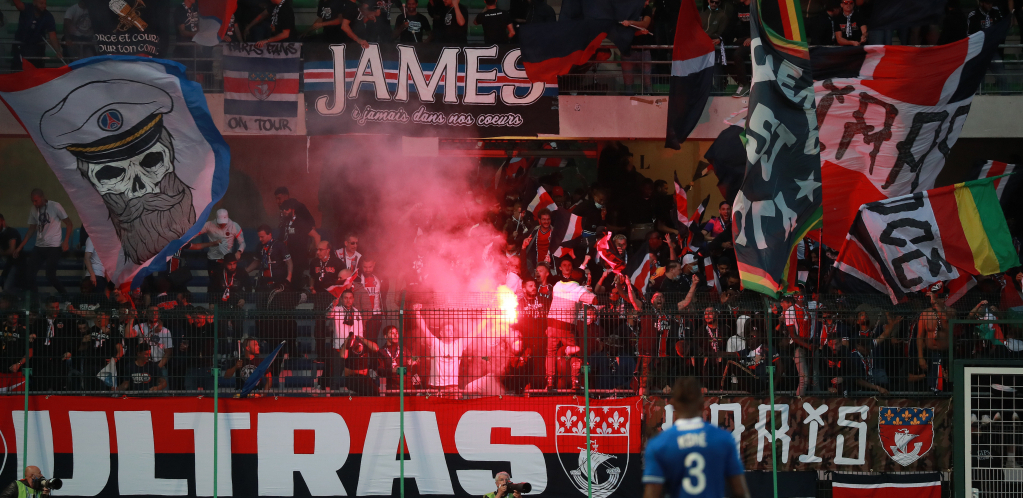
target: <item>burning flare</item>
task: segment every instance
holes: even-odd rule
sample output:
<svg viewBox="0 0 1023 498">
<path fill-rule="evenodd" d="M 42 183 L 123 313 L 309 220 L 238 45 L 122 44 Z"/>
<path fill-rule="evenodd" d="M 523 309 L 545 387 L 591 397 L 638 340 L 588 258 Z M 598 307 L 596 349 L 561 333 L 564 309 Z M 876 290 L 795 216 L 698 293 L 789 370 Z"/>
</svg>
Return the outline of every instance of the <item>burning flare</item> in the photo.
<svg viewBox="0 0 1023 498">
<path fill-rule="evenodd" d="M 498 289 L 498 301 L 499 307 L 502 311 L 501 316 L 503 320 L 509 323 L 517 323 L 517 310 L 518 302 L 517 297 L 513 291 L 506 286 L 502 285 Z"/>
</svg>

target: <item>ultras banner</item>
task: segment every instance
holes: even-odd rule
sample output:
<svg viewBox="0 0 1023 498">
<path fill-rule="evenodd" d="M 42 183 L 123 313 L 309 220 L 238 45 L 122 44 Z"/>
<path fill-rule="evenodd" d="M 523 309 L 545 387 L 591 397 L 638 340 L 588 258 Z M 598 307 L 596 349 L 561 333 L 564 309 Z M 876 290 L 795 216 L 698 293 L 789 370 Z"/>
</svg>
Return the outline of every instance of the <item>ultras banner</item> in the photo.
<svg viewBox="0 0 1023 498">
<path fill-rule="evenodd" d="M 781 396 L 775 398 L 775 415 L 777 463 L 779 471 L 829 470 L 843 472 L 909 472 L 947 470 L 951 468 L 952 413 L 950 400 L 891 398 L 826 398 Z M 707 397 L 704 418 L 714 424 L 731 431 L 738 442 L 740 455 L 747 470 L 772 470 L 772 449 L 770 427 L 771 399 L 751 397 Z M 659 431 L 665 420 L 673 418 L 672 408 L 665 399 L 653 397 L 646 402 L 645 432 L 649 437 Z"/>
<path fill-rule="evenodd" d="M 355 44 L 323 45 L 305 44 L 303 73 L 308 135 L 331 135 L 355 133 L 381 133 L 411 136 L 446 136 L 471 137 L 516 136 L 558 133 L 557 85 L 529 81 L 522 65 L 520 48 L 511 46 L 470 47 L 431 45 L 385 45 L 371 44 L 365 50 Z"/>
<path fill-rule="evenodd" d="M 217 441 L 219 470 L 216 484 L 219 496 L 396 496 L 401 462 L 398 458 L 401 421 L 398 398 L 267 398 L 222 400 L 219 407 Z M 39 466 L 44 476 L 64 479 L 59 496 L 213 496 L 213 401 L 210 397 L 134 398 L 35 396 L 30 399 L 28 430 L 28 464 Z M 586 435 L 582 397 L 488 398 L 467 401 L 417 397 L 405 399 L 404 423 L 406 496 L 481 496 L 494 490 L 494 473 L 509 470 L 515 482 L 530 482 L 534 490 L 528 496 L 582 496 L 587 488 Z M 595 497 L 638 498 L 641 494 L 641 399 L 591 400 L 591 461 Z M 0 440 L 5 447 L 1 476 L 5 484 L 20 476 L 24 463 L 23 397 L 2 397 Z"/>
</svg>

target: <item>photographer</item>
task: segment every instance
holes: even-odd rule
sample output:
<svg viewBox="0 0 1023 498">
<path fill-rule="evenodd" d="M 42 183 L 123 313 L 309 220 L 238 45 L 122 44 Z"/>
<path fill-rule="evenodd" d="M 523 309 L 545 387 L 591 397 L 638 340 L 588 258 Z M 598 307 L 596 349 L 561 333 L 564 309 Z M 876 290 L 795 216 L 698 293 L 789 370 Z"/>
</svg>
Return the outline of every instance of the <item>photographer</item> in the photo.
<svg viewBox="0 0 1023 498">
<path fill-rule="evenodd" d="M 506 498 L 508 495 L 508 486 L 511 482 L 510 474 L 502 471 L 496 475 L 495 482 L 497 488 L 495 492 L 484 495 L 484 498 Z M 514 498 L 521 498 L 521 494 L 519 490 L 513 490 Z"/>
<path fill-rule="evenodd" d="M 25 498 L 30 495 L 50 495 L 50 488 L 44 487 L 43 482 L 44 478 L 39 468 L 35 466 L 28 466 L 25 471 L 25 478 L 12 483 L 0 493 L 0 498 Z"/>
</svg>

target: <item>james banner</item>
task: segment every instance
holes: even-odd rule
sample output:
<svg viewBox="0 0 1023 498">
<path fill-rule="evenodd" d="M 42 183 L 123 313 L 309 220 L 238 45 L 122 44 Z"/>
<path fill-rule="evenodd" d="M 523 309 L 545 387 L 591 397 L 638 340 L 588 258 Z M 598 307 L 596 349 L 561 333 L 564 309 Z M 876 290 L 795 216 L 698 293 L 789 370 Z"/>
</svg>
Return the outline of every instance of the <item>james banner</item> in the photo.
<svg viewBox="0 0 1023 498">
<path fill-rule="evenodd" d="M 176 62 L 138 57 L 104 56 L 85 59 L 60 68 L 38 69 L 0 77 L 0 98 L 20 121 L 76 207 L 111 282 L 139 284 L 147 273 L 164 268 L 169 257 L 202 228 L 212 206 L 222 197 L 228 186 L 229 149 L 211 119 L 201 87 L 185 77 L 184 67 Z"/>
<path fill-rule="evenodd" d="M 3 397 L 0 421 L 0 439 L 5 445 L 1 477 L 9 483 L 21 475 L 26 440 L 30 464 L 38 466 L 45 476 L 63 478 L 62 496 L 214 496 L 214 439 L 218 450 L 217 495 L 222 496 L 396 496 L 402 463 L 397 458 L 403 423 L 406 454 L 404 466 L 406 496 L 480 496 L 495 491 L 494 474 L 499 471 L 509 472 L 515 482 L 530 482 L 533 496 L 583 497 L 591 474 L 594 497 L 637 498 L 641 497 L 641 399 L 591 400 L 589 463 L 584 405 L 579 397 L 457 400 L 415 397 L 406 399 L 403 421 L 397 397 L 355 398 L 288 398 L 228 399 L 220 401 L 216 439 L 212 397 L 133 398 L 37 396 L 29 399 L 28 438 L 24 431 L 23 398 Z"/>
<path fill-rule="evenodd" d="M 511 46 L 468 47 L 435 45 L 385 45 L 371 44 L 365 50 L 355 44 L 317 45 L 305 44 L 303 70 L 307 131 L 308 135 L 330 135 L 356 133 L 380 133 L 413 136 L 450 136 L 467 137 L 520 136 L 558 133 L 557 84 L 529 81 L 522 65 L 520 48 Z"/>
<path fill-rule="evenodd" d="M 775 399 L 776 442 L 772 445 L 770 432 L 771 406 L 769 398 L 743 397 L 709 397 L 705 399 L 704 417 L 713 424 L 730 430 L 735 438 L 746 470 L 772 470 L 772 446 L 777 453 L 778 471 L 826 470 L 848 472 L 912 472 L 946 470 L 951 468 L 952 409 L 950 400 L 891 398 L 800 398 L 781 396 Z M 653 397 L 647 404 L 646 436 L 656 432 L 666 419 L 674 416 L 666 399 Z"/>
</svg>

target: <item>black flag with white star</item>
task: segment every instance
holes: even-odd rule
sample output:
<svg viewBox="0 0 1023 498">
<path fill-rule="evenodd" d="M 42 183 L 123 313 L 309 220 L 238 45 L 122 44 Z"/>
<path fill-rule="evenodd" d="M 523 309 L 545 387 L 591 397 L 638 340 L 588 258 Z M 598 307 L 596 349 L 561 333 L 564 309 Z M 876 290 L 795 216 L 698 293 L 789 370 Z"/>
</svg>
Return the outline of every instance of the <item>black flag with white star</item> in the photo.
<svg viewBox="0 0 1023 498">
<path fill-rule="evenodd" d="M 816 119 L 813 82 L 810 71 L 810 59 L 798 0 L 754 0 L 751 4 L 753 77 L 745 135 L 747 162 L 745 178 L 733 206 L 733 238 L 740 274 L 744 287 L 775 297 L 795 284 L 795 266 L 790 257 L 796 246 L 809 230 L 819 227 L 822 216 L 818 127 Z"/>
</svg>

